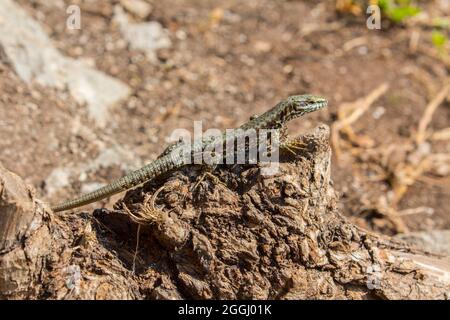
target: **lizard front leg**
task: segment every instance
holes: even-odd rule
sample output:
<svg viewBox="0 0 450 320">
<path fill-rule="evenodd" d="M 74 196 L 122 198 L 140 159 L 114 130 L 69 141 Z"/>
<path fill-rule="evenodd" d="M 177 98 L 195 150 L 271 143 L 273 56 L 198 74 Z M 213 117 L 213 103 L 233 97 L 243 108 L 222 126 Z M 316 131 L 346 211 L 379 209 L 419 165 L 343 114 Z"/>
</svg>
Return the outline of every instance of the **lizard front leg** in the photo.
<svg viewBox="0 0 450 320">
<path fill-rule="evenodd" d="M 180 138 L 179 140 L 171 143 L 164 149 L 164 151 L 156 158 L 160 158 L 165 156 L 173 152 L 175 149 L 180 148 L 186 143 Z"/>
</svg>

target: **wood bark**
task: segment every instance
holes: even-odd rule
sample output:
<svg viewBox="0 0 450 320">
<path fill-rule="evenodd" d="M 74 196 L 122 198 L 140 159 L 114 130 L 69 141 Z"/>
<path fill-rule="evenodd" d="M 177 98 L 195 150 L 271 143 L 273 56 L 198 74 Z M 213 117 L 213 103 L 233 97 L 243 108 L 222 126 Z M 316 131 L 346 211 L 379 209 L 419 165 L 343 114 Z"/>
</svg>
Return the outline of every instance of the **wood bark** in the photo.
<svg viewBox="0 0 450 320">
<path fill-rule="evenodd" d="M 330 176 L 331 151 L 329 145 L 329 129 L 324 125 L 299 138 L 304 148 L 294 153 L 282 152 L 278 174 L 264 176 L 262 167 L 255 165 L 220 166 L 213 175 L 202 175 L 202 168 L 191 166 L 128 192 L 113 210 L 99 209 L 92 213 L 82 212 L 54 214 L 18 176 L 0 166 L 0 298 L 8 299 L 235 299 L 448 299 L 450 295 L 450 259 L 413 248 L 406 244 L 363 230 L 348 222 L 339 212 Z"/>
</svg>

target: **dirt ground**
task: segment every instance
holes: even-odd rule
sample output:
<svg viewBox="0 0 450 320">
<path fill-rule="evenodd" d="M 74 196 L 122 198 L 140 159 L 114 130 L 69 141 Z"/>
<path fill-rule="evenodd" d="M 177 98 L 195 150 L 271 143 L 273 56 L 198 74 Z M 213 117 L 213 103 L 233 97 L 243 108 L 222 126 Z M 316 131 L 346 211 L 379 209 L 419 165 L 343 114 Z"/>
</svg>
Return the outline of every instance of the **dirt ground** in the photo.
<svg viewBox="0 0 450 320">
<path fill-rule="evenodd" d="M 450 228 L 449 169 L 442 164 L 421 172 L 398 188 L 399 177 L 393 178 L 400 168 L 417 169 L 411 158 L 415 151 L 407 150 L 397 158 L 395 153 L 415 139 L 424 111 L 448 80 L 449 62 L 438 55 L 431 42 L 432 29 L 424 23 L 400 25 L 383 24 L 382 30 L 369 30 L 366 26 L 366 18 L 336 11 L 334 1 L 274 1 L 270 0 L 228 1 L 147 1 L 153 8 L 147 17 L 128 16 L 135 21 L 157 21 L 168 30 L 172 46 L 157 52 L 157 62 L 149 61 L 143 52 L 124 46 L 119 28 L 114 21 L 114 6 L 119 5 L 119 1 L 63 0 L 65 6 L 55 6 L 56 1 L 18 0 L 19 4 L 32 16 L 41 23 L 57 48 L 65 55 L 87 61 L 103 72 L 119 79 L 133 88 L 131 96 L 113 110 L 110 121 L 105 128 L 98 128 L 87 116 L 86 108 L 77 104 L 67 93 L 39 86 L 29 87 L 21 81 L 9 64 L 0 59 L 0 161 L 8 169 L 15 172 L 36 188 L 42 199 L 52 202 L 80 194 L 84 184 L 107 182 L 124 174 L 130 169 L 155 159 L 166 146 L 171 132 L 179 127 L 193 131 L 193 120 L 202 120 L 204 128 L 231 128 L 243 123 L 253 114 L 259 114 L 291 94 L 316 93 L 329 98 L 329 108 L 295 121 L 289 126 L 290 133 L 299 134 L 321 122 L 333 127 L 340 119 L 339 112 L 345 103 L 363 99 L 385 82 L 388 87 L 352 125 L 353 139 L 348 131 L 338 133 L 341 146 L 339 158 L 333 159 L 332 177 L 344 213 L 359 225 L 389 235 L 401 232 Z M 133 155 L 129 163 L 102 165 L 69 178 L 69 185 L 49 193 L 48 177 L 55 169 L 89 162 L 99 156 L 100 145 L 119 146 Z M 450 126 L 450 98 L 440 102 L 427 128 L 435 133 Z M 65 7 L 71 4 L 79 4 L 82 14 L 82 29 L 67 31 Z M 436 139 L 426 144 L 427 154 L 449 155 L 450 147 L 447 139 Z M 421 7 L 432 16 L 448 16 L 449 12 L 439 1 L 420 2 Z M 92 205 L 85 210 L 114 204 L 115 198 Z"/>
</svg>

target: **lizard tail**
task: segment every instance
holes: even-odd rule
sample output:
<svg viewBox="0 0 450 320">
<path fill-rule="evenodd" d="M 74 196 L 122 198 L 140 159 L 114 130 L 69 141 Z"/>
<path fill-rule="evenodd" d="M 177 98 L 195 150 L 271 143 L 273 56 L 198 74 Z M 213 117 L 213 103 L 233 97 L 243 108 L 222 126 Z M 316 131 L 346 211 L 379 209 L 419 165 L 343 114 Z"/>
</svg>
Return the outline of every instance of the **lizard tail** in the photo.
<svg viewBox="0 0 450 320">
<path fill-rule="evenodd" d="M 164 157 L 163 157 L 137 170 L 132 172 L 125 176 L 116 180 L 111 183 L 92 192 L 83 195 L 77 198 L 70 200 L 51 206 L 51 208 L 54 212 L 58 212 L 67 210 L 86 205 L 103 199 L 113 195 L 127 190 L 133 187 L 143 183 L 157 176 L 169 168 L 170 162 Z"/>
<path fill-rule="evenodd" d="M 94 191 L 80 196 L 80 197 L 70 200 L 51 206 L 51 208 L 54 212 L 58 212 L 67 210 L 82 206 L 101 200 L 110 196 L 126 190 L 125 183 L 125 176 L 109 184 Z"/>
</svg>

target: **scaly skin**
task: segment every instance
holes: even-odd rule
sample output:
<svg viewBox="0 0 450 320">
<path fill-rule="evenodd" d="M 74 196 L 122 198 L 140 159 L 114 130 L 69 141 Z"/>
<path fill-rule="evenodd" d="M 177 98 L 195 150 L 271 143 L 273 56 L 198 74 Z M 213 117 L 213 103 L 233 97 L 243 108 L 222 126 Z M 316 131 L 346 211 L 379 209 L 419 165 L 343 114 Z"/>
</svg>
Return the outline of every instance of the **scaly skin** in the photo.
<svg viewBox="0 0 450 320">
<path fill-rule="evenodd" d="M 66 201 L 51 207 L 54 212 L 67 210 L 79 207 L 95 202 L 139 185 L 151 179 L 153 179 L 173 170 L 180 168 L 186 165 L 182 154 L 176 149 L 160 157 L 153 162 L 118 179 L 107 185 L 92 192 L 83 195 L 75 199 Z M 239 127 L 243 131 L 250 129 L 258 130 L 261 129 L 281 129 L 286 122 L 327 106 L 327 102 L 324 98 L 311 95 L 296 95 L 288 98 L 278 104 L 270 110 L 260 116 L 256 117 Z M 202 152 L 211 143 L 211 139 L 204 139 L 193 143 L 190 155 Z"/>
</svg>

